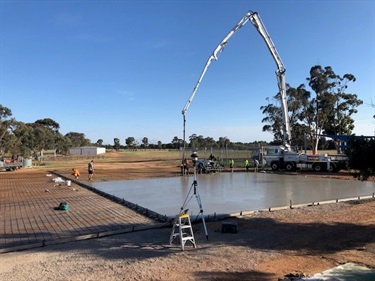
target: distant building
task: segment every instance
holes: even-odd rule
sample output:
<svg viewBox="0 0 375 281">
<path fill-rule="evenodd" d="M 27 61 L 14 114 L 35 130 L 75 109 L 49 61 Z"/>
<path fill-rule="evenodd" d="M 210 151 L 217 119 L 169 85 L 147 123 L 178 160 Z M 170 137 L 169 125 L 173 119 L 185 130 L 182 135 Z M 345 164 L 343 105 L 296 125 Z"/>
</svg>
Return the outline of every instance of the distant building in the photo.
<svg viewBox="0 0 375 281">
<path fill-rule="evenodd" d="M 72 155 L 97 155 L 106 153 L 106 148 L 100 147 L 96 147 L 87 146 L 83 147 L 69 148 L 69 154 Z"/>
</svg>

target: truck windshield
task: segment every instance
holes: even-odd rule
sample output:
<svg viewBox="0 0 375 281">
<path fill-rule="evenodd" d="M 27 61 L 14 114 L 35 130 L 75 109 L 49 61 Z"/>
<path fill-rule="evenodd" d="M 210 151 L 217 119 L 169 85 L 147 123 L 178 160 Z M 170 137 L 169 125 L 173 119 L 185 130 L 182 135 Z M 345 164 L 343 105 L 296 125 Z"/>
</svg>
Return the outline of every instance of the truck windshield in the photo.
<svg viewBox="0 0 375 281">
<path fill-rule="evenodd" d="M 279 148 L 267 148 L 267 155 L 280 154 L 281 152 Z"/>
</svg>

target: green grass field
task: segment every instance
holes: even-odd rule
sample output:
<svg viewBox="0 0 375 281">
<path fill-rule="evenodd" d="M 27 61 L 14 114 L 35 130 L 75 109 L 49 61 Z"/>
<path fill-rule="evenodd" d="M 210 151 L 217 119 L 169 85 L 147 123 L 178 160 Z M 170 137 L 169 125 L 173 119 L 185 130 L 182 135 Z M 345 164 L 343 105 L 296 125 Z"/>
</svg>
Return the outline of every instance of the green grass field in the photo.
<svg viewBox="0 0 375 281">
<path fill-rule="evenodd" d="M 157 160 L 162 161 L 176 161 L 178 164 L 183 158 L 191 159 L 192 149 L 186 149 L 184 154 L 182 150 L 135 149 L 137 150 L 121 150 L 119 151 L 109 150 L 104 154 L 92 156 L 88 155 L 72 155 L 68 156 L 46 157 L 41 162 L 33 161 L 33 166 L 43 166 L 51 168 L 57 167 L 72 166 L 77 166 L 85 165 L 92 159 L 101 163 L 127 163 L 136 162 L 153 161 Z M 243 167 L 245 158 L 246 159 L 250 160 L 250 164 L 253 164 L 252 160 L 253 152 L 249 150 L 224 150 L 202 149 L 197 151 L 199 159 L 208 159 L 211 154 L 222 164 L 226 166 L 229 164 L 229 159 L 234 159 L 235 163 L 235 167 Z M 336 154 L 336 151 L 321 151 L 320 154 Z"/>
</svg>

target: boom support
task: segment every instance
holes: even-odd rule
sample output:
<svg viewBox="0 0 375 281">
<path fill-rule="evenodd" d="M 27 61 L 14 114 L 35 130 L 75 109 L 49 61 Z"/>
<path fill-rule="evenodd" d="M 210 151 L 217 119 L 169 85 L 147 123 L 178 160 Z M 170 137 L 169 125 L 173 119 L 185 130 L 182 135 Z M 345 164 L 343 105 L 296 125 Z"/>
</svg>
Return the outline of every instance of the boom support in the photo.
<svg viewBox="0 0 375 281">
<path fill-rule="evenodd" d="M 283 144 L 286 150 L 290 150 L 290 125 L 288 113 L 286 95 L 285 68 L 273 42 L 259 16 L 256 12 L 249 11 L 232 29 L 224 38 L 209 57 L 197 82 L 187 102 L 182 111 L 183 119 L 183 130 L 184 152 L 185 150 L 185 136 L 186 114 L 193 99 L 208 68 L 213 60 L 218 60 L 219 55 L 222 53 L 230 38 L 242 27 L 249 21 L 251 21 L 265 42 L 277 66 L 276 74 L 278 87 L 280 92 L 281 100 L 283 123 Z"/>
</svg>

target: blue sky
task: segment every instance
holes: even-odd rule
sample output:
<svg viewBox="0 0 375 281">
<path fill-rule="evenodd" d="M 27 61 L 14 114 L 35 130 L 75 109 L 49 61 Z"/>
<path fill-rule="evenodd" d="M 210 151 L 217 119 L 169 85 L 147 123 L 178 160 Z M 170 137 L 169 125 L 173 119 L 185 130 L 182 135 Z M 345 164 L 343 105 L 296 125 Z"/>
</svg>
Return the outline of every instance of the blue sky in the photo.
<svg viewBox="0 0 375 281">
<path fill-rule="evenodd" d="M 305 82 L 313 65 L 331 66 L 336 74 L 352 73 L 358 80 L 350 84 L 347 92 L 356 94 L 365 102 L 354 117 L 357 135 L 374 135 L 375 123 L 373 117 L 375 110 L 369 105 L 375 102 L 375 2 L 371 0 L 335 1 L 331 0 L 299 1 L 239 1 L 235 0 L 219 1 L 145 1 L 141 0 L 115 1 L 16 1 L 0 0 L 0 104 L 11 109 L 14 117 L 19 121 L 30 122 L 45 118 L 51 118 L 60 124 L 60 133 L 81 132 L 94 143 L 100 138 L 111 145 L 116 137 L 122 145 L 129 136 L 139 141 L 146 136 L 150 143 L 170 143 L 174 136 L 182 138 L 183 119 L 181 112 L 191 93 L 209 56 L 225 36 L 249 10 L 259 13 L 286 67 L 286 81 L 294 88 Z M 278 91 L 275 74 L 276 66 L 268 50 L 253 25 L 249 22 L 232 37 L 218 61 L 213 61 L 187 113 L 186 136 L 196 134 L 214 138 L 227 137 L 232 141 L 249 142 L 260 140 L 272 141 L 272 134 L 263 132 L 260 107 L 267 104 L 266 98 L 274 96 Z"/>
</svg>

